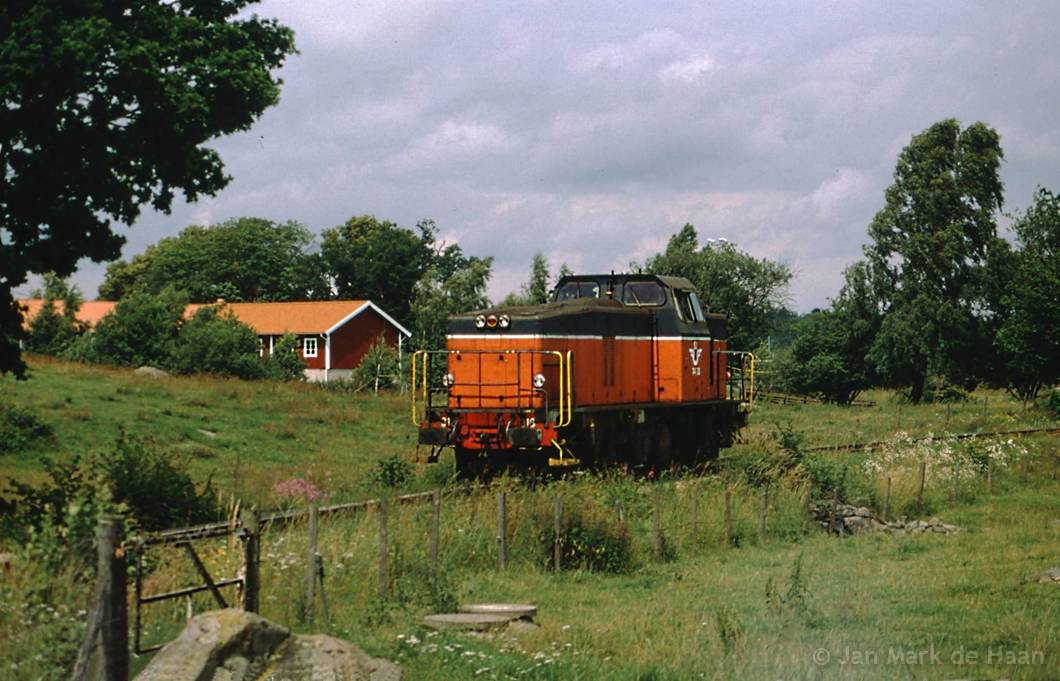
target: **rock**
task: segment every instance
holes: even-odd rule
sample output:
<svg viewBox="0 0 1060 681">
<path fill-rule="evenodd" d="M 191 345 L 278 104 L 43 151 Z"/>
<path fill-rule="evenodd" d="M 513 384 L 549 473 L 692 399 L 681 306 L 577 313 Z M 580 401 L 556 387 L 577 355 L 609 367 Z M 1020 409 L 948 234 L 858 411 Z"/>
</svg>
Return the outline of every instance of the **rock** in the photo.
<svg viewBox="0 0 1060 681">
<path fill-rule="evenodd" d="M 203 613 L 191 619 L 180 636 L 165 646 L 137 677 L 135 681 L 264 681 L 269 678 L 290 681 L 321 681 L 328 680 L 359 681 L 400 681 L 401 669 L 391 662 L 370 657 L 354 645 L 331 637 L 320 635 L 311 636 L 293 635 L 288 630 L 254 614 L 232 609 Z"/>
<path fill-rule="evenodd" d="M 207 438 L 212 439 L 216 438 L 218 435 L 216 432 L 204 429 L 197 429 L 197 432 Z"/>
<path fill-rule="evenodd" d="M 158 379 L 167 378 L 171 375 L 163 370 L 149 366 L 141 366 L 133 371 L 134 375 Z"/>
<path fill-rule="evenodd" d="M 868 508 L 864 507 L 859 507 L 854 510 L 854 515 L 861 517 L 870 518 L 874 518 L 875 514 L 871 512 Z"/>
<path fill-rule="evenodd" d="M 431 615 L 424 617 L 424 625 L 431 629 L 472 632 L 482 632 L 506 626 L 511 622 L 512 618 L 506 615 L 466 613 L 452 613 Z"/>
<path fill-rule="evenodd" d="M 537 610 L 536 606 L 528 604 L 490 603 L 483 603 L 479 604 L 469 604 L 461 606 L 460 611 L 466 613 L 478 614 L 501 615 L 506 616 L 511 620 L 522 619 L 531 620 L 536 616 Z"/>
<path fill-rule="evenodd" d="M 1060 567 L 1054 567 L 1028 578 L 1028 581 L 1040 583 L 1060 583 Z"/>
</svg>

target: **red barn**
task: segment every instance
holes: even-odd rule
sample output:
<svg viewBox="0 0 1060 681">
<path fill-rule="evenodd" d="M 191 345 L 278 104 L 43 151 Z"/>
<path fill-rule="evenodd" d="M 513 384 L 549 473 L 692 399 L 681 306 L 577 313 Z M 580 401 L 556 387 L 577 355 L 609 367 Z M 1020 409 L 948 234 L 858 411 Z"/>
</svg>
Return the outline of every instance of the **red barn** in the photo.
<svg viewBox="0 0 1060 681">
<path fill-rule="evenodd" d="M 323 381 L 348 379 L 363 357 L 381 335 L 401 353 L 403 342 L 411 333 L 371 301 L 333 300 L 328 301 L 240 303 L 225 303 L 224 309 L 233 313 L 235 317 L 255 330 L 261 343 L 263 357 L 269 355 L 286 332 L 296 335 L 299 340 L 299 351 L 307 365 L 306 375 L 309 380 Z"/>
</svg>

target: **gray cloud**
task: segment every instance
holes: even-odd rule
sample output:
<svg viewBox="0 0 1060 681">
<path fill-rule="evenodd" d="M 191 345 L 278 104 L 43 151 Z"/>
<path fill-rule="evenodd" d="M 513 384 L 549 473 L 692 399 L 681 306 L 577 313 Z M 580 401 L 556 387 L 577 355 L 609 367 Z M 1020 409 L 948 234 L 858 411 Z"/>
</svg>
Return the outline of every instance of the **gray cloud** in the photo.
<svg viewBox="0 0 1060 681">
<path fill-rule="evenodd" d="M 1003 171 L 1009 207 L 1026 206 L 1037 183 L 1060 188 L 1060 137 L 1054 117 L 1060 101 L 1060 50 L 1051 33 L 1060 22 L 1060 6 L 1053 3 L 619 3 L 496 3 L 315 0 L 312 4 L 270 0 L 253 9 L 295 28 L 301 53 L 284 68 L 282 101 L 248 132 L 215 142 L 235 180 L 221 195 L 190 206 L 180 204 L 168 217 L 147 212 L 129 232 L 126 257 L 191 223 L 209 223 L 241 215 L 300 220 L 317 231 L 366 212 L 410 226 L 422 217 L 433 217 L 447 239 L 458 240 L 469 252 L 498 258 L 492 292 L 496 298 L 521 284 L 536 249 L 579 270 L 621 269 L 656 252 L 683 223 L 693 222 L 703 238 L 724 236 L 755 255 L 779 259 L 797 270 L 790 301 L 799 311 L 822 305 L 839 290 L 841 268 L 859 258 L 868 223 L 879 208 L 898 153 L 914 133 L 945 117 L 987 121 L 1000 131 L 1007 156 Z M 103 267 L 86 263 L 76 279 L 90 295 L 101 279 Z"/>
</svg>

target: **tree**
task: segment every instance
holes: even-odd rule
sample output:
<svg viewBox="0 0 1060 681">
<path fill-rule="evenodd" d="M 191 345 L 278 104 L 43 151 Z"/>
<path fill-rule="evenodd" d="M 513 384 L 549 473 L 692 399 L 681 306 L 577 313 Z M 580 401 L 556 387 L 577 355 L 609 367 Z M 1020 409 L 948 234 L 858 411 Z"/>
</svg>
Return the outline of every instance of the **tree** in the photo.
<svg viewBox="0 0 1060 681">
<path fill-rule="evenodd" d="M 772 311 L 783 302 L 792 274 L 788 266 L 765 259 L 759 259 L 740 251 L 730 242 L 714 242 L 700 248 L 695 228 L 687 223 L 680 231 L 671 237 L 665 251 L 649 259 L 645 269 L 656 274 L 686 277 L 695 285 L 705 306 L 709 311 L 722 313 L 728 316 L 729 339 L 730 347 L 737 349 L 754 349 L 765 339 L 770 331 Z"/>
<path fill-rule="evenodd" d="M 381 222 L 372 216 L 366 215 L 352 218 L 342 225 L 323 231 L 320 255 L 325 269 L 339 298 L 372 300 L 401 322 L 408 323 L 413 290 L 431 263 L 436 229 L 431 220 L 421 221 L 417 226 L 418 234 L 388 221 Z"/>
<path fill-rule="evenodd" d="M 171 282 L 179 282 L 193 302 L 210 303 L 220 298 L 235 301 L 324 299 L 330 296 L 330 289 L 318 255 L 308 252 L 314 237 L 306 227 L 296 222 L 277 223 L 259 218 L 243 217 L 207 227 L 194 225 L 186 228 L 176 237 L 163 239 L 127 262 L 119 261 L 108 266 L 107 275 L 100 287 L 100 297 L 119 301 L 127 293 L 134 290 L 158 292 Z"/>
<path fill-rule="evenodd" d="M 299 351 L 299 340 L 297 336 L 286 332 L 276 344 L 269 356 L 265 366 L 266 376 L 274 380 L 289 381 L 305 381 L 306 363 Z"/>
<path fill-rule="evenodd" d="M 912 401 L 921 401 L 928 376 L 938 376 L 967 386 L 977 377 L 977 349 L 989 345 L 982 335 L 978 311 L 982 308 L 984 266 L 990 248 L 997 240 L 995 217 L 1003 202 L 1003 187 L 998 173 L 1003 154 L 997 133 L 984 123 L 975 123 L 962 130 L 958 121 L 951 119 L 938 122 L 914 137 L 899 155 L 892 184 L 885 192 L 885 206 L 877 213 L 868 230 L 873 243 L 865 247 L 884 317 L 870 354 L 881 376 L 891 384 L 909 386 Z"/>
<path fill-rule="evenodd" d="M 464 255 L 461 248 L 454 244 L 436 252 L 431 265 L 415 287 L 411 310 L 413 321 L 414 342 L 419 349 L 437 349 L 445 347 L 447 320 L 451 315 L 488 307 L 490 302 L 485 293 L 491 273 L 493 257 L 480 258 Z"/>
<path fill-rule="evenodd" d="M 523 285 L 520 293 L 511 293 L 507 295 L 501 304 L 505 306 L 521 306 L 542 304 L 548 301 L 550 290 L 550 275 L 547 261 L 543 254 L 539 252 L 533 255 L 529 280 Z"/>
<path fill-rule="evenodd" d="M 370 389 L 377 395 L 380 388 L 387 388 L 399 382 L 401 378 L 397 350 L 386 341 L 385 336 L 381 335 L 369 349 L 352 373 L 351 381 L 357 391 Z"/>
<path fill-rule="evenodd" d="M 174 352 L 187 301 L 184 294 L 173 289 L 166 289 L 158 294 L 135 291 L 124 298 L 97 324 L 93 333 L 86 336 L 85 344 L 80 344 L 74 356 L 79 359 L 120 365 L 168 367 Z"/>
<path fill-rule="evenodd" d="M 1041 387 L 1060 381 L 1060 270 L 1060 196 L 1044 188 L 1038 188 L 1032 205 L 1014 224 L 1020 249 L 1015 252 L 1007 286 L 998 311 L 1002 321 L 994 341 L 1004 369 L 1005 382 L 1012 393 L 1026 402 L 1036 398 Z"/>
<path fill-rule="evenodd" d="M 879 313 L 873 296 L 869 268 L 865 262 L 859 262 L 844 270 L 844 285 L 829 310 L 815 310 L 795 323 L 793 341 L 781 369 L 783 381 L 790 389 L 798 393 L 818 396 L 823 400 L 845 405 L 849 404 L 865 389 L 873 385 L 877 379 L 873 365 L 865 358 L 879 326 Z"/>
<path fill-rule="evenodd" d="M 44 289 L 33 293 L 33 298 L 43 298 L 42 308 L 30 321 L 26 343 L 26 348 L 31 351 L 45 354 L 58 355 L 64 352 L 86 330 L 84 324 L 78 320 L 77 315 L 82 303 L 82 297 L 76 286 L 71 286 L 64 280 L 51 273 L 46 273 L 43 279 Z M 63 304 L 61 313 L 57 308 L 57 303 Z"/>
<path fill-rule="evenodd" d="M 25 281 L 28 273 L 52 271 L 67 277 L 83 256 L 98 262 L 117 258 L 123 239 L 112 231 L 112 221 L 132 225 L 144 204 L 167 212 L 178 190 L 191 202 L 203 195 L 214 195 L 230 181 L 217 152 L 202 145 L 214 137 L 248 129 L 257 117 L 278 100 L 280 80 L 271 75 L 295 49 L 291 30 L 244 11 L 254 0 L 197 0 L 190 2 L 136 0 L 120 3 L 93 0 L 71 3 L 11 0 L 0 5 L 0 219 L 5 236 L 0 241 L 0 372 L 25 373 L 17 342 L 23 335 L 19 310 L 11 290 Z"/>
<path fill-rule="evenodd" d="M 183 374 L 204 373 L 235 377 L 247 380 L 263 378 L 266 374 L 265 364 L 260 358 L 260 343 L 255 331 L 221 306 L 208 305 L 199 308 L 191 319 L 181 326 L 170 364 L 173 369 Z"/>
</svg>

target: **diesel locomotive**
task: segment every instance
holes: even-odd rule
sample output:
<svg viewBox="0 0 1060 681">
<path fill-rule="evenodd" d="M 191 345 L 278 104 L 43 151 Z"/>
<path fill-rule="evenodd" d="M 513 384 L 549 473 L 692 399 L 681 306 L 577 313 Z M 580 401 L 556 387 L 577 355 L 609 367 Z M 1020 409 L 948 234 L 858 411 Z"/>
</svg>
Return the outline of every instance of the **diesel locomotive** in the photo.
<svg viewBox="0 0 1060 681">
<path fill-rule="evenodd" d="M 454 447 L 458 474 L 473 478 L 499 468 L 589 467 L 626 466 L 646 472 L 681 465 L 697 465 L 717 456 L 719 448 L 730 446 L 747 419 L 754 393 L 754 355 L 728 349 L 725 316 L 704 312 L 695 288 L 686 278 L 644 274 L 571 275 L 560 279 L 548 303 L 532 306 L 498 307 L 450 317 L 445 350 L 415 352 L 412 357 L 412 418 L 419 430 L 418 442 L 429 447 L 432 462 L 444 447 Z"/>
</svg>

